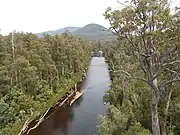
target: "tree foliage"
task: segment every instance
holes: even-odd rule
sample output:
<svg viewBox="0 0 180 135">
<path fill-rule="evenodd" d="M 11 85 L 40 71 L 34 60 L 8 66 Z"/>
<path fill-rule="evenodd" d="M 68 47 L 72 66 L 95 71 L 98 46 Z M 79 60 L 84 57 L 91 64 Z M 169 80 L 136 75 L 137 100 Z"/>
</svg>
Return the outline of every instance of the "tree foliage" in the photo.
<svg viewBox="0 0 180 135">
<path fill-rule="evenodd" d="M 115 124 L 115 130 L 110 134 L 131 134 L 130 132 L 139 125 L 142 128 L 149 130 L 153 135 L 157 135 L 164 134 L 162 135 L 173 134 L 178 135 L 179 131 L 177 115 L 179 112 L 178 108 L 180 101 L 176 99 L 179 98 L 178 90 L 180 87 L 180 46 L 179 41 L 180 37 L 179 20 L 179 14 L 178 7 L 176 12 L 172 13 L 169 7 L 169 0 L 131 0 L 130 2 L 126 1 L 123 8 L 119 10 L 113 10 L 109 8 L 105 11 L 105 16 L 110 22 L 112 31 L 118 36 L 118 40 L 113 43 L 106 43 L 110 45 L 103 47 L 110 66 L 110 73 L 113 79 L 112 84 L 112 90 L 109 91 L 105 97 L 113 106 L 110 110 L 109 116 L 113 116 L 110 120 L 112 123 L 118 120 L 121 124 Z M 117 113 L 124 114 L 123 116 L 119 115 L 120 118 L 113 118 Z M 114 113 L 111 113 L 114 109 L 118 110 Z M 122 122 L 122 117 L 127 120 L 123 121 Z M 142 134 L 137 131 L 135 134 Z M 127 125 L 124 127 L 120 126 L 122 125 Z M 104 118 L 105 122 L 106 118 Z"/>
<path fill-rule="evenodd" d="M 90 53 L 90 46 L 88 42 L 75 37 L 70 34 L 66 33 L 61 35 L 51 36 L 47 35 L 43 38 L 39 38 L 35 35 L 30 33 L 25 34 L 21 33 L 14 33 L 14 35 L 10 34 L 7 36 L 0 36 L 0 134 L 4 135 L 13 134 L 17 133 L 20 127 L 24 121 L 29 117 L 33 117 L 37 115 L 52 105 L 66 93 L 74 84 L 74 83 L 80 79 L 83 71 L 87 64 Z M 12 43 L 12 37 L 14 38 Z"/>
</svg>

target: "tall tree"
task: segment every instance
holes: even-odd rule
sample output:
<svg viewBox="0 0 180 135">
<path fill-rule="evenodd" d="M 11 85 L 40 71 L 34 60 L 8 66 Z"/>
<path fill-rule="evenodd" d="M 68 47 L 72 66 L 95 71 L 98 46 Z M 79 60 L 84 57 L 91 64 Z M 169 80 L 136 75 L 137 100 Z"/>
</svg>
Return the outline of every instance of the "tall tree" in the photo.
<svg viewBox="0 0 180 135">
<path fill-rule="evenodd" d="M 131 0 L 130 2 L 126 2 L 124 8 L 120 10 L 116 10 L 112 11 L 109 7 L 105 13 L 106 20 L 107 18 L 110 22 L 112 31 L 121 39 L 126 39 L 126 43 L 124 47 L 128 53 L 129 56 L 134 58 L 134 66 L 139 69 L 141 69 L 140 74 L 138 72 L 132 73 L 128 73 L 125 68 L 119 67 L 119 70 L 125 74 L 128 78 L 132 79 L 136 79 L 144 82 L 148 84 L 152 92 L 151 101 L 152 130 L 153 135 L 160 135 L 160 126 L 158 108 L 159 102 L 162 97 L 162 92 L 167 90 L 168 86 L 178 84 L 180 81 L 180 74 L 179 70 L 180 60 L 180 49 L 179 42 L 180 36 L 178 28 L 175 29 L 173 24 L 174 16 L 170 13 L 169 2 L 168 0 Z M 176 36 L 170 35 L 175 32 L 176 30 Z"/>
<path fill-rule="evenodd" d="M 83 71 L 87 64 L 90 53 L 90 46 L 88 42 L 76 37 L 75 37 L 68 33 L 63 34 L 54 36 L 46 35 L 42 38 L 38 38 L 36 35 L 29 33 L 24 34 L 22 33 L 15 33 L 14 31 L 13 42 L 12 41 L 12 33 L 7 36 L 0 36 L 0 124 L 0 135 L 13 135 L 19 132 L 19 128 L 28 117 L 34 117 L 38 115 L 46 109 L 50 107 L 62 97 L 66 94 L 72 85 L 80 79 L 82 75 Z"/>
</svg>

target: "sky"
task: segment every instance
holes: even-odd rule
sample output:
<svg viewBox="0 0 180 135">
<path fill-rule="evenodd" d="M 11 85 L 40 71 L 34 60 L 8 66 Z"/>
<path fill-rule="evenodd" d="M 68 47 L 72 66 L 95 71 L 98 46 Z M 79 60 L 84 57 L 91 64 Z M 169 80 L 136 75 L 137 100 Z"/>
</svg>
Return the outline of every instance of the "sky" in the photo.
<svg viewBox="0 0 180 135">
<path fill-rule="evenodd" d="M 96 23 L 102 25 L 106 27 L 109 27 L 108 21 L 105 20 L 103 14 L 104 13 L 106 8 L 110 6 L 111 7 L 115 7 L 120 6 L 117 4 L 117 0 L 0 0 L 0 29 L 1 29 L 0 33 L 2 34 L 6 34 L 14 30 L 19 31 L 36 33 L 50 30 L 54 30 L 65 27 L 70 26 L 75 26 L 82 27 L 90 23 Z M 174 5 L 180 5 L 180 0 L 173 0 Z"/>
<path fill-rule="evenodd" d="M 31 32 L 35 33 L 50 30 L 56 30 L 56 29 L 65 27 L 70 26 L 78 26 L 82 27 L 90 23 L 96 23 L 100 24 L 104 26 L 108 26 L 108 22 L 104 20 L 103 14 L 105 10 L 108 6 L 112 6 L 116 4 L 116 0 L 0 0 L 0 24 L 1 34 L 5 34 L 10 32 L 15 29 L 18 31 Z"/>
</svg>

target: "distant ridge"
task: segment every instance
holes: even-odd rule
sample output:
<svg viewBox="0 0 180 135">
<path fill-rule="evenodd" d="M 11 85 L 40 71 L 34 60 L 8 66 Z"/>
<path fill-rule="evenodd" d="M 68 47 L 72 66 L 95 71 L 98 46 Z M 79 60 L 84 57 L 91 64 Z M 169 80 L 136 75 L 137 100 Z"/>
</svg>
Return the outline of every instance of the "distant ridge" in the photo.
<svg viewBox="0 0 180 135">
<path fill-rule="evenodd" d="M 77 34 L 84 33 L 94 33 L 104 31 L 104 30 L 108 30 L 108 29 L 98 24 L 97 24 L 91 23 L 93 24 L 89 24 L 85 26 L 80 29 L 77 30 L 73 33 L 79 33 Z"/>
<path fill-rule="evenodd" d="M 82 28 L 75 31 L 74 32 L 73 34 L 80 37 L 90 40 L 104 40 L 109 39 L 107 40 L 115 38 L 114 34 L 111 32 L 105 27 L 98 24 L 90 23 L 92 24 L 89 24 L 83 27 Z"/>
<path fill-rule="evenodd" d="M 44 34 L 47 34 L 52 35 L 52 36 L 61 34 L 67 31 L 72 33 L 73 32 L 81 28 L 79 27 L 64 27 L 66 28 L 61 28 L 53 31 L 49 31 L 38 33 L 35 34 L 39 37 L 43 37 Z"/>
<path fill-rule="evenodd" d="M 115 35 L 105 27 L 98 24 L 92 23 L 90 24 L 89 24 L 81 28 L 82 27 L 69 27 L 61 28 L 57 30 L 53 31 L 49 31 L 35 34 L 38 36 L 41 37 L 44 35 L 42 34 L 47 34 L 52 35 L 61 34 L 67 31 L 71 33 L 76 36 L 89 40 L 110 40 L 115 38 Z"/>
</svg>

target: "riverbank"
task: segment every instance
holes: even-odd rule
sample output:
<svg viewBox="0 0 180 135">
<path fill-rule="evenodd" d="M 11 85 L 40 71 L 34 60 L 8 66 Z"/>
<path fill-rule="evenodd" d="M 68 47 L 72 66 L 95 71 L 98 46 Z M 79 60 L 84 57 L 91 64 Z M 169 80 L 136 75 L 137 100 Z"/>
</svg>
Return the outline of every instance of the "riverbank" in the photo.
<svg viewBox="0 0 180 135">
<path fill-rule="evenodd" d="M 61 108 L 63 106 L 69 106 L 73 104 L 82 94 L 81 91 L 81 87 L 83 84 L 86 78 L 87 67 L 89 63 L 88 63 L 81 76 L 81 79 L 72 86 L 73 85 L 70 85 L 71 87 L 66 93 L 62 94 L 58 101 L 45 111 L 39 115 L 34 118 L 29 119 L 25 121 L 23 126 L 22 126 L 21 130 L 18 135 L 28 135 L 31 131 L 36 129 L 41 123 L 47 119 L 52 115 L 54 114 L 57 108 Z"/>
<path fill-rule="evenodd" d="M 14 32 L 14 42 L 16 47 L 14 49 L 12 53 L 12 50 L 10 40 L 11 40 L 12 34 L 5 36 L 1 36 L 0 39 L 2 47 L 1 51 L 2 55 L 1 54 L 0 69 L 1 73 L 0 96 L 0 135 L 17 135 L 27 119 L 35 119 L 51 107 L 74 86 L 74 84 L 80 80 L 82 76 L 82 72 L 88 62 L 91 50 L 91 46 L 90 42 L 76 37 L 69 33 L 53 36 L 47 35 L 43 38 L 39 38 L 35 35 L 31 33 L 18 33 Z"/>
<path fill-rule="evenodd" d="M 100 114 L 103 115 L 106 113 L 106 107 L 104 106 L 103 97 L 105 93 L 105 91 L 109 89 L 109 85 L 108 85 L 110 80 L 108 70 L 108 68 L 104 58 L 94 57 L 91 61 L 89 65 L 87 73 L 87 77 L 82 88 L 83 95 L 78 98 L 71 106 L 67 106 L 57 107 L 56 112 L 40 124 L 36 129 L 31 131 L 29 135 L 83 135 L 90 135 L 95 134 L 97 130 L 98 118 Z"/>
<path fill-rule="evenodd" d="M 62 99 L 62 96 L 66 94 L 67 90 L 68 92 L 69 90 L 74 84 L 76 82 L 70 79 L 66 80 L 64 80 L 65 83 L 63 84 L 68 84 L 68 86 L 64 85 L 62 85 L 62 89 L 58 92 L 52 96 L 52 98 L 47 101 L 43 102 L 38 101 L 34 102 L 36 101 L 31 102 L 32 105 L 30 106 L 33 106 L 34 110 L 32 114 L 28 114 L 23 117 L 15 122 L 15 123 L 7 125 L 4 129 L 0 131 L 0 135 L 17 135 L 23 126 L 24 125 L 28 123 L 34 119 L 35 119 L 35 122 L 41 115 L 39 114 L 42 114 L 47 111 L 47 109 L 57 103 L 57 102 L 61 97 Z"/>
</svg>

